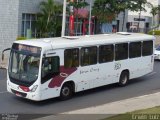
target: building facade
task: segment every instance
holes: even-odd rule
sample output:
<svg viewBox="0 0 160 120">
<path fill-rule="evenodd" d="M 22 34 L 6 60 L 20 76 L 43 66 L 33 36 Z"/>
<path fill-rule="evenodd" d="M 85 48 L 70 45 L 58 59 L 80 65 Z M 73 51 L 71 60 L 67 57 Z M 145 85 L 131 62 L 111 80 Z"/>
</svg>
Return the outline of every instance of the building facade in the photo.
<svg viewBox="0 0 160 120">
<path fill-rule="evenodd" d="M 37 32 L 35 28 L 35 24 L 36 16 L 37 12 L 39 12 L 39 6 L 40 2 L 45 1 L 47 0 L 0 0 L 0 46 L 0 56 L 3 49 L 11 47 L 12 43 L 19 37 L 25 36 L 26 38 L 28 30 L 31 30 L 32 36 L 32 37 L 36 37 Z M 124 26 L 122 28 L 123 22 L 123 13 L 119 14 L 115 21 L 111 22 L 109 26 L 116 26 L 116 31 L 125 31 L 129 30 L 127 28 L 127 23 L 130 23 L 130 27 L 132 27 L 136 26 L 138 21 L 137 22 L 138 14 L 140 13 L 128 11 L 126 9 L 126 17 L 124 22 Z M 151 27 L 152 21 L 152 16 L 150 15 L 150 11 L 147 7 L 147 12 L 142 12 L 142 15 L 140 23 L 140 28 Z M 76 31 L 76 35 L 80 35 L 83 34 L 81 28 L 82 30 L 81 24 L 80 26 Z M 160 3 L 160 0 L 150 0 L 150 2 L 156 6 L 157 5 Z M 91 7 L 93 4 L 94 3 L 89 0 L 86 0 L 86 2 L 91 3 Z M 62 3 L 63 3 L 63 0 L 55 0 Z M 87 8 L 89 10 L 90 8 L 90 4 Z M 105 26 L 104 27 L 105 29 L 109 29 Z M 79 23 L 82 24 L 82 23 L 83 22 Z"/>
<path fill-rule="evenodd" d="M 37 13 L 39 12 L 39 6 L 42 1 L 48 1 L 46 0 L 0 0 L 0 44 L 0 54 L 1 56 L 1 51 L 7 48 L 11 47 L 12 43 L 19 37 L 26 37 L 28 32 L 32 31 L 31 34 L 32 37 L 36 37 L 37 32 L 35 28 L 36 14 Z M 119 14 L 115 21 L 114 20 L 111 24 L 110 22 L 110 26 L 116 26 L 116 31 L 122 31 L 123 14 Z M 82 29 L 81 25 L 78 30 L 76 32 L 77 35 L 81 35 Z M 90 0 L 86 0 L 89 4 L 91 3 L 91 7 L 93 4 L 93 0 L 92 3 Z M 97 25 L 95 26 L 94 27 L 94 31 L 97 29 L 99 29 Z M 55 0 L 62 3 L 63 3 L 63 0 Z M 87 7 L 88 11 L 90 9 L 90 5 Z M 127 17 L 126 15 L 125 22 L 126 24 Z M 104 30 L 108 28 L 104 26 Z M 126 27 L 124 27 L 124 31 L 126 31 Z M 126 13 L 127 15 L 127 10 Z"/>
<path fill-rule="evenodd" d="M 146 32 L 152 28 L 158 25 L 159 24 L 159 20 L 158 20 L 160 16 L 158 15 L 157 14 L 153 20 L 153 17 L 151 13 L 150 14 L 151 10 L 151 7 L 150 7 L 146 5 L 145 7 L 146 11 L 142 11 L 141 13 L 139 12 L 128 11 L 127 20 L 126 26 L 128 31 L 137 31 L 138 27 L 138 23 L 139 25 L 140 32 Z M 146 0 L 149 2 L 154 6 L 156 7 L 156 6 L 160 5 L 160 0 Z M 139 15 L 141 15 L 140 17 L 139 19 Z"/>
<path fill-rule="evenodd" d="M 35 32 L 34 22 L 35 20 L 35 15 L 38 11 L 39 13 L 39 5 L 42 0 L 0 0 L 0 44 L 0 56 L 3 49 L 11 47 L 12 43 L 19 37 L 22 36 L 26 36 L 27 30 L 27 29 L 31 29 L 33 31 L 33 35 L 32 35 L 34 38 Z"/>
</svg>

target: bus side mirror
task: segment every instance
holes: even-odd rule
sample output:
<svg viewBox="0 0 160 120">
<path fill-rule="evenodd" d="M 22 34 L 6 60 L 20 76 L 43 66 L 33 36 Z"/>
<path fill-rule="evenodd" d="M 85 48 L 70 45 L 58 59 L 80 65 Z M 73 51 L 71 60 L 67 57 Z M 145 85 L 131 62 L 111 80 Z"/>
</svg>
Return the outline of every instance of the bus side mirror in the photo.
<svg viewBox="0 0 160 120">
<path fill-rule="evenodd" d="M 4 52 L 12 49 L 10 48 L 6 48 L 8 49 L 4 49 L 2 52 L 2 62 L 4 59 Z"/>
</svg>

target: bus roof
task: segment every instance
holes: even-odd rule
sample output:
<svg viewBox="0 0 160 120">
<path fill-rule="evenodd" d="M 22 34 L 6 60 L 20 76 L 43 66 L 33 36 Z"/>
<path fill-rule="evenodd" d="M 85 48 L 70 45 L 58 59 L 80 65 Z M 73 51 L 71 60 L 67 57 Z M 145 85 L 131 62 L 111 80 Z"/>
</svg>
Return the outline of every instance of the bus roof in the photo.
<svg viewBox="0 0 160 120">
<path fill-rule="evenodd" d="M 55 49 L 66 48 L 70 48 L 86 46 L 102 45 L 106 44 L 110 44 L 126 42 L 130 42 L 146 40 L 155 40 L 155 37 L 151 35 L 148 35 L 139 33 L 135 33 L 119 32 L 121 33 L 109 34 L 91 35 L 82 36 L 70 37 L 59 37 L 51 38 L 35 39 L 31 40 L 17 41 L 15 42 L 17 43 L 29 45 L 40 47 L 48 49 Z"/>
</svg>

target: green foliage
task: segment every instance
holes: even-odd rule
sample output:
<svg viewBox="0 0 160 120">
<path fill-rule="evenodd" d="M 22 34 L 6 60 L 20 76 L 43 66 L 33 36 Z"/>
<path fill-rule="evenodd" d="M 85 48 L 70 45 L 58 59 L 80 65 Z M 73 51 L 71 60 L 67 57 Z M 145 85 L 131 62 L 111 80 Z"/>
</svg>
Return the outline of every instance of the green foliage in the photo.
<svg viewBox="0 0 160 120">
<path fill-rule="evenodd" d="M 19 36 L 15 39 L 18 40 L 26 40 L 28 38 Z"/>
<path fill-rule="evenodd" d="M 79 1 L 81 2 L 69 2 L 69 4 L 67 5 L 72 6 L 76 9 L 83 8 L 89 5 L 88 3 L 84 1 Z"/>
<path fill-rule="evenodd" d="M 126 8 L 127 9 L 133 11 L 146 11 L 145 6 L 145 5 L 149 5 L 150 4 L 146 1 L 148 0 L 95 0 L 92 12 L 94 16 L 95 15 L 99 20 L 99 21 L 103 23 L 104 22 L 110 22 L 114 20 L 117 15 L 121 12 L 125 13 Z"/>
<path fill-rule="evenodd" d="M 61 25 L 61 21 L 60 16 L 62 13 L 62 5 L 59 3 L 57 3 L 53 0 L 48 0 L 47 2 L 45 1 L 41 2 L 40 5 L 40 13 L 37 14 L 36 28 L 37 28 L 38 33 L 38 37 L 49 37 L 60 36 L 59 34 L 60 30 L 59 32 L 59 28 Z"/>
<path fill-rule="evenodd" d="M 153 16 L 153 27 L 155 25 L 155 17 L 160 12 L 160 5 L 159 6 L 156 6 L 156 7 L 154 6 L 153 5 L 151 6 L 151 12 L 150 12 L 152 15 Z M 158 19 L 160 19 L 158 18 Z M 159 20 L 158 21 L 159 21 Z"/>
<path fill-rule="evenodd" d="M 126 9 L 130 10 L 134 10 L 133 9 L 135 10 L 135 6 L 137 6 L 134 4 L 136 3 L 131 0 L 95 0 L 92 12 L 94 16 L 95 15 L 98 18 L 100 22 L 110 22 L 114 20 L 117 15 L 121 12 L 124 12 L 124 14 Z"/>
<path fill-rule="evenodd" d="M 159 7 L 155 7 L 153 6 L 150 13 L 154 16 L 158 14 L 159 12 L 160 7 L 159 9 Z"/>
<path fill-rule="evenodd" d="M 150 3 L 146 1 L 148 0 L 133 0 L 134 6 L 135 7 L 133 11 L 146 11 L 145 6 L 147 5 L 148 7 Z"/>
<path fill-rule="evenodd" d="M 92 10 L 92 14 L 98 18 L 100 20 L 98 21 L 105 22 L 111 22 L 114 18 L 115 20 L 116 11 L 117 13 L 116 8 L 117 10 L 115 0 L 95 0 Z"/>
<path fill-rule="evenodd" d="M 153 35 L 153 34 L 156 35 L 160 35 L 160 30 L 157 30 L 153 31 L 149 31 L 148 34 Z"/>
</svg>

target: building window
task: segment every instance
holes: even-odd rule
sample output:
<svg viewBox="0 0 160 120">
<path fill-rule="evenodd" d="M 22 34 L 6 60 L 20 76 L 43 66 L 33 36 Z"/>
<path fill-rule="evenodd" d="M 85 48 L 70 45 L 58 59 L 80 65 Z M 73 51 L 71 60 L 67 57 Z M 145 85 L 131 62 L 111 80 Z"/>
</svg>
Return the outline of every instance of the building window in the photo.
<svg viewBox="0 0 160 120">
<path fill-rule="evenodd" d="M 99 63 L 102 63 L 109 62 L 113 61 L 114 55 L 114 46 L 112 45 L 103 45 L 99 47 Z"/>
<path fill-rule="evenodd" d="M 144 41 L 143 44 L 142 51 L 142 55 L 145 56 L 152 55 L 153 53 L 153 41 Z"/>
<path fill-rule="evenodd" d="M 77 48 L 73 49 L 66 49 L 64 52 L 64 64 L 65 68 L 67 68 L 78 67 L 79 65 L 79 49 Z"/>
<path fill-rule="evenodd" d="M 128 43 L 123 43 L 121 44 L 116 44 L 115 47 L 115 58 L 116 62 L 118 60 L 123 60 L 128 58 Z"/>
<path fill-rule="evenodd" d="M 134 43 L 130 43 L 129 48 L 129 58 L 132 58 L 141 57 L 141 42 L 132 42 Z"/>
<path fill-rule="evenodd" d="M 81 49 L 81 65 L 84 66 L 90 65 L 97 64 L 97 47 L 95 46 L 93 47 L 86 47 Z"/>
<path fill-rule="evenodd" d="M 32 14 L 24 13 L 22 15 L 22 20 L 21 35 L 24 37 L 28 36 L 27 35 L 27 30 L 30 29 L 31 31 L 31 37 L 36 37 L 36 26 L 35 28 L 36 20 L 36 14 Z"/>
</svg>

